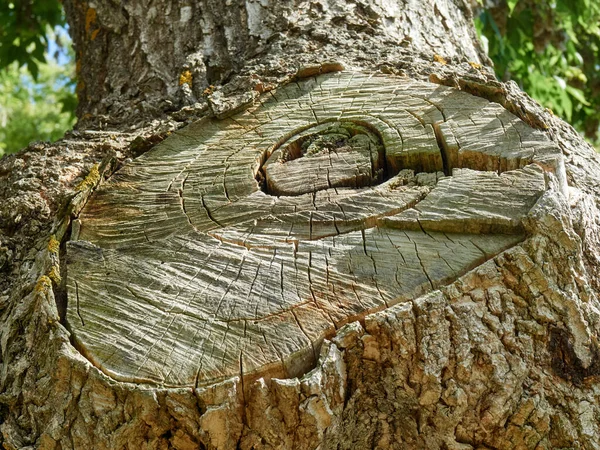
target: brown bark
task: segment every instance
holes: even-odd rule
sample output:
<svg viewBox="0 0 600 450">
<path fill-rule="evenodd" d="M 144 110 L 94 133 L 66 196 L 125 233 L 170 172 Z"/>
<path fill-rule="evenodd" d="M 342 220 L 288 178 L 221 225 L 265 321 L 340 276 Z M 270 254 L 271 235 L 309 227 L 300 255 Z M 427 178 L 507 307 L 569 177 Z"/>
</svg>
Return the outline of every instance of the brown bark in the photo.
<svg viewBox="0 0 600 450">
<path fill-rule="evenodd" d="M 474 38 L 469 5 L 457 0 L 432 2 L 368 0 L 354 2 L 174 1 L 85 2 L 64 0 L 79 60 L 80 127 L 55 144 L 36 144 L 0 162 L 0 358 L 0 440 L 5 448 L 79 449 L 192 448 L 230 449 L 401 448 L 461 449 L 484 448 L 600 448 L 598 377 L 598 292 L 600 288 L 600 159 L 569 126 L 546 112 L 511 83 L 498 83 Z M 439 289 L 349 323 L 324 342 L 314 368 L 302 376 L 286 379 L 233 377 L 214 385 L 172 388 L 155 384 L 117 381 L 104 374 L 74 347 L 65 314 L 68 303 L 66 245 L 75 218 L 98 183 L 186 123 L 210 116 L 225 117 L 259 99 L 259 95 L 293 79 L 341 69 L 362 70 L 446 85 L 498 103 L 544 135 L 562 152 L 567 186 L 546 170 L 546 190 L 521 224 L 527 239 Z"/>
<path fill-rule="evenodd" d="M 296 2 L 287 0 L 275 2 L 230 0 L 225 2 L 210 0 L 188 2 L 140 0 L 118 4 L 107 1 L 88 3 L 84 1 L 69 1 L 65 3 L 78 60 L 79 118 L 102 116 L 101 123 L 122 124 L 123 120 L 134 123 L 157 117 L 203 101 L 207 87 L 223 85 L 223 94 L 227 96 L 235 92 L 247 101 L 293 74 L 301 67 L 337 61 L 349 68 L 375 69 L 386 66 L 414 70 L 421 63 L 430 64 L 435 53 L 455 63 L 471 61 L 475 63 L 488 62 L 475 38 L 469 6 L 463 2 L 392 2 L 374 1 L 346 2 L 326 1 Z"/>
</svg>

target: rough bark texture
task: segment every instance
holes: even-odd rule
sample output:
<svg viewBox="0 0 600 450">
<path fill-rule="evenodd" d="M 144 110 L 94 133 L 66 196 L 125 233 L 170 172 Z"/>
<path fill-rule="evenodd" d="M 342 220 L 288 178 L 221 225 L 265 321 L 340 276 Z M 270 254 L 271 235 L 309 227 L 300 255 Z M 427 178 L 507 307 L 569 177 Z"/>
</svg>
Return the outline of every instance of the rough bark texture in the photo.
<svg viewBox="0 0 600 450">
<path fill-rule="evenodd" d="M 288 78 L 304 65 L 319 65 L 332 61 L 342 62 L 349 68 L 376 68 L 388 65 L 398 67 L 403 60 L 409 70 L 414 68 L 415 58 L 430 62 L 436 53 L 450 60 L 480 62 L 487 61 L 474 37 L 474 30 L 470 25 L 470 8 L 462 3 L 423 1 L 392 2 L 387 0 L 351 2 L 326 1 L 206 0 L 185 1 L 167 0 L 140 0 L 125 2 L 73 0 L 65 2 L 78 59 L 79 116 L 98 125 L 127 122 L 136 123 L 188 106 L 196 109 L 206 95 L 205 90 L 226 83 L 223 89 L 213 94 L 215 112 L 232 109 L 232 103 L 248 102 Z M 224 106 L 217 101 L 224 95 L 231 98 Z"/>
<path fill-rule="evenodd" d="M 458 2 L 379 2 L 229 2 L 148 2 L 66 2 L 80 62 L 81 128 L 54 145 L 37 144 L 0 162 L 0 304 L 1 312 L 0 429 L 4 448 L 80 449 L 195 448 L 225 449 L 484 448 L 599 448 L 600 352 L 598 346 L 600 271 L 600 160 L 573 129 L 535 104 L 513 84 L 495 81 L 473 39 L 469 6 Z M 452 176 L 404 176 L 405 190 L 425 188 L 427 197 L 399 214 L 384 216 L 379 229 L 434 236 L 459 223 L 479 239 L 513 228 L 524 235 L 519 244 L 491 252 L 487 261 L 468 271 L 456 269 L 451 277 L 395 305 L 368 307 L 346 315 L 345 325 L 311 341 L 319 356 L 300 372 L 278 378 L 264 372 L 248 378 L 243 372 L 217 381 L 168 387 L 162 379 L 135 383 L 113 378 L 91 363 L 77 337 L 72 280 L 92 280 L 85 272 L 70 271 L 87 244 L 68 241 L 70 237 L 97 239 L 86 225 L 92 206 L 106 195 L 118 195 L 118 177 L 129 182 L 177 137 L 139 158 L 170 132 L 200 117 L 218 129 L 227 127 L 217 119 L 230 116 L 257 98 L 257 115 L 265 100 L 257 97 L 293 80 L 314 76 L 317 84 L 359 69 L 387 80 L 434 82 L 491 100 L 500 117 L 511 117 L 503 108 L 522 120 L 488 126 L 480 142 L 498 142 L 488 150 L 510 153 L 535 141 L 536 153 L 514 156 L 514 165 L 472 166 L 449 137 L 462 131 L 424 120 L 419 126 L 432 128 L 431 147 L 447 151 L 445 161 L 457 169 Z M 496 198 L 488 210 L 481 191 L 506 182 L 506 197 Z M 268 174 L 276 188 L 289 177 L 274 165 Z M 514 125 L 534 137 L 512 147 Z M 509 208 L 515 198 L 526 199 L 529 187 L 536 193 L 519 208 Z M 446 208 L 458 198 L 470 199 L 469 208 Z M 377 184 L 377 174 L 371 171 L 369 180 L 353 178 L 353 184 Z M 243 233 L 243 221 L 233 221 L 229 237 Z M 485 215 L 508 205 L 502 216 L 489 220 Z M 115 212 L 108 217 L 118 224 L 127 214 Z M 345 66 L 342 75 L 317 76 Z M 356 191 L 385 189 L 387 180 L 379 185 Z M 131 259 L 130 268 L 144 259 Z M 99 296 L 111 291 L 95 288 Z M 303 162 L 305 156 L 284 163 Z M 137 224 L 123 231 L 135 233 Z M 383 149 L 394 148 L 383 139 Z"/>
</svg>

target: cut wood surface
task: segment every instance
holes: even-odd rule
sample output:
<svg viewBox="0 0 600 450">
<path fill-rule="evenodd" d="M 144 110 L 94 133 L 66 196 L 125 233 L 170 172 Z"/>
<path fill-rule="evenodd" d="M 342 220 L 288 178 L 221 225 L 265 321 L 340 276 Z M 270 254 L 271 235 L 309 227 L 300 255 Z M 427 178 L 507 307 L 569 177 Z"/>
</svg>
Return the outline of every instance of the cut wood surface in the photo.
<svg viewBox="0 0 600 450">
<path fill-rule="evenodd" d="M 106 374 L 118 380 L 177 386 L 201 386 L 234 376 L 296 376 L 314 365 L 321 341 L 344 323 L 425 293 L 447 283 L 524 239 L 523 219 L 546 188 L 548 176 L 563 177 L 559 150 L 541 133 L 532 129 L 499 105 L 450 88 L 388 76 L 345 72 L 294 82 L 262 97 L 260 103 L 230 118 L 205 120 L 181 130 L 113 175 L 96 191 L 80 216 L 67 252 L 68 296 L 67 321 L 79 351 Z"/>
</svg>

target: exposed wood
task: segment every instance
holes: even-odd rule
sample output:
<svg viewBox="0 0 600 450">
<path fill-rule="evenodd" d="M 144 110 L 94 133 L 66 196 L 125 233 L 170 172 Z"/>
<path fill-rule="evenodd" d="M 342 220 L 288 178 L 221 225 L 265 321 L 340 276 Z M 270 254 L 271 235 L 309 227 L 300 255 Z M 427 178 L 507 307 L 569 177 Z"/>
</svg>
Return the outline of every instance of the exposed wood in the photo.
<svg viewBox="0 0 600 450">
<path fill-rule="evenodd" d="M 79 130 L 56 143 L 39 143 L 0 160 L 0 444 L 5 449 L 326 450 L 600 449 L 599 331 L 600 327 L 600 158 L 571 127 L 529 98 L 516 84 L 499 82 L 476 38 L 468 0 L 361 0 L 355 1 L 171 0 L 96 2 L 63 0 L 78 57 Z M 291 113 L 319 101 L 321 109 L 350 104 L 367 87 L 374 93 L 380 118 L 398 117 L 385 138 L 373 130 L 386 129 L 370 115 L 371 125 L 350 120 L 317 124 L 306 110 L 306 128 L 280 127 L 286 133 L 253 153 L 262 155 L 247 181 L 235 185 L 236 168 L 212 157 L 228 129 L 244 131 L 226 144 L 231 159 L 254 151 L 238 146 L 264 128 L 256 119 L 287 104 Z M 211 326 L 217 355 L 226 329 L 241 331 L 228 317 L 257 314 L 255 299 L 261 296 L 274 300 L 257 312 L 264 317 L 246 335 L 252 342 L 226 338 L 247 356 L 232 369 L 235 376 L 214 384 L 217 370 L 197 372 L 206 378 L 183 385 L 199 356 L 196 335 Z M 403 75 L 404 79 L 341 74 L 349 92 L 326 99 L 316 84 L 333 82 L 337 75 L 280 86 L 291 81 L 344 69 Z M 368 171 L 365 147 L 345 135 L 340 141 L 313 136 L 323 127 L 366 127 L 374 166 Z M 106 337 L 86 336 L 75 308 L 74 280 L 95 297 L 81 296 L 81 317 L 108 331 Z M 248 356 L 264 348 L 271 353 L 289 348 L 289 359 L 251 371 Z M 231 283 L 229 291 L 250 302 L 225 302 L 209 320 L 227 286 L 219 284 L 234 272 L 254 286 Z M 141 358 L 124 347 L 137 339 L 153 359 L 136 376 L 147 383 L 129 383 Z M 274 172 L 265 170 L 269 148 L 287 148 L 296 139 L 311 141 L 304 150 L 272 158 Z M 295 270 L 285 269 L 282 288 L 280 263 L 292 261 L 310 274 L 310 286 L 295 286 Z M 454 87 L 498 103 L 546 136 L 549 141 L 495 104 L 425 82 Z M 94 197 L 80 220 L 76 217 L 114 165 L 125 166 Z M 153 339 L 159 332 L 166 361 L 158 361 L 139 329 Z M 150 154 L 132 162 L 171 132 L 199 119 L 205 120 L 174 136 Z M 269 348 L 257 333 L 267 323 L 276 341 Z M 291 331 L 304 330 L 295 336 L 273 325 L 276 318 L 287 320 Z M 470 257 L 485 262 L 455 278 Z M 197 155 L 210 177 L 204 180 L 192 166 Z M 231 117 L 266 92 L 252 112 Z M 300 186 L 284 173 L 313 180 L 312 185 Z M 205 267 L 220 278 L 193 279 Z M 287 306 L 276 296 L 293 285 Z M 272 196 L 281 181 L 289 196 Z M 499 236 L 511 247 L 497 254 Z M 131 315 L 144 318 L 125 331 Z M 103 366 L 101 359 L 114 350 L 116 356 Z M 190 305 L 177 303 L 178 288 Z M 433 291 L 425 273 L 441 285 Z M 340 185 L 328 190 L 331 173 Z M 64 319 L 67 300 L 71 308 L 68 323 Z M 121 272 L 103 271 L 103 262 Z M 299 377 L 272 377 L 287 371 Z M 308 292 L 309 302 L 293 300 Z M 130 372 L 106 375 L 111 368 Z M 205 117 L 231 118 L 219 123 Z M 333 334 L 320 345 L 318 336 Z M 167 162 L 180 166 L 173 174 Z M 316 172 L 301 171 L 312 163 Z M 74 239 L 66 249 L 69 229 Z"/>
<path fill-rule="evenodd" d="M 525 238 L 523 220 L 546 188 L 546 177 L 564 172 L 557 148 L 541 133 L 533 130 L 498 105 L 449 88 L 399 78 L 347 72 L 295 82 L 261 98 L 257 106 L 224 120 L 206 120 L 183 129 L 118 172 L 96 192 L 80 215 L 80 226 L 67 249 L 69 306 L 66 317 L 78 349 L 101 370 L 116 380 L 155 383 L 168 386 L 203 386 L 238 375 L 249 378 L 299 375 L 314 365 L 321 342 L 343 324 L 389 306 L 416 298 L 451 281 Z"/>
</svg>

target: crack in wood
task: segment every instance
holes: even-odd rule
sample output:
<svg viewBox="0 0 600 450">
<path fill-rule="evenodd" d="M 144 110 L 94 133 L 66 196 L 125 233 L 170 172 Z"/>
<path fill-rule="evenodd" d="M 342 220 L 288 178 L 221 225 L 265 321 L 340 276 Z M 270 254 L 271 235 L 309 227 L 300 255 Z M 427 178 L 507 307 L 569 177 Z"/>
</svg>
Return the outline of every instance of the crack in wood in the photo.
<svg viewBox="0 0 600 450">
<path fill-rule="evenodd" d="M 443 171 L 446 176 L 450 176 L 452 173 L 452 168 L 450 164 L 449 151 L 447 145 L 440 129 L 440 124 L 436 122 L 432 124 L 433 129 L 435 134 L 436 142 L 440 152 L 443 162 Z"/>
<path fill-rule="evenodd" d="M 579 358 L 576 353 L 572 343 L 568 332 L 562 328 L 552 327 L 549 334 L 548 348 L 551 358 L 551 367 L 555 374 L 562 378 L 571 382 L 576 386 L 580 386 L 586 382 L 593 380 L 597 380 L 600 375 L 600 350 L 595 344 L 592 348 L 592 362 L 586 367 Z"/>
<path fill-rule="evenodd" d="M 85 323 L 83 318 L 81 314 L 80 307 L 79 287 L 78 283 L 76 282 L 75 281 L 75 285 L 76 305 L 76 311 L 80 321 L 81 321 L 82 326 L 85 327 Z"/>
</svg>

